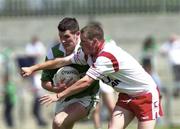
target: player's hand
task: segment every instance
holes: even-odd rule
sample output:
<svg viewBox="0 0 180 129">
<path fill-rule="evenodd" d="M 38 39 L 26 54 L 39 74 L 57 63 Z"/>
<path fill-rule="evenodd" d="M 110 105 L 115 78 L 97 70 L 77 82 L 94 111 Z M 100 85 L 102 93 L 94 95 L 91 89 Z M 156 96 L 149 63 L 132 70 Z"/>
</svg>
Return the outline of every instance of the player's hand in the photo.
<svg viewBox="0 0 180 129">
<path fill-rule="evenodd" d="M 57 87 L 61 89 L 65 89 L 69 86 L 65 83 L 65 79 L 62 80 L 55 84 L 55 87 Z"/>
<path fill-rule="evenodd" d="M 58 101 L 60 98 L 57 97 L 57 94 L 48 94 L 43 96 L 42 96 L 39 101 L 40 101 L 41 104 L 44 104 L 48 106 L 49 105 L 54 102 Z"/>
<path fill-rule="evenodd" d="M 31 75 L 33 72 L 33 70 L 29 67 L 22 67 L 21 70 L 21 75 L 24 77 Z"/>
</svg>

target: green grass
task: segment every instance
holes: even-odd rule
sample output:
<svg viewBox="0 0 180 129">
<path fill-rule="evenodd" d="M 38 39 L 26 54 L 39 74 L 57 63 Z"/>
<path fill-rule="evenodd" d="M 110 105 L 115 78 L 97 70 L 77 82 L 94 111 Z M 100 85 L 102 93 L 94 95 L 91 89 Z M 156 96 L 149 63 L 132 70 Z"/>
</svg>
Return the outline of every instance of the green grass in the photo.
<svg viewBox="0 0 180 129">
<path fill-rule="evenodd" d="M 92 123 L 90 122 L 80 122 L 82 123 L 77 123 L 74 128 L 75 129 L 94 129 L 94 127 Z M 178 126 L 172 126 L 170 127 L 157 125 L 155 129 L 180 129 L 180 125 Z M 137 124 L 135 123 L 130 124 L 127 128 L 128 129 L 136 129 L 137 128 Z M 107 129 L 108 125 L 107 127 L 107 123 L 104 123 L 102 129 Z"/>
<path fill-rule="evenodd" d="M 92 121 L 87 121 L 89 122 L 80 122 L 76 123 L 73 129 L 95 129 L 93 124 Z M 49 123 L 49 126 L 42 128 L 40 128 L 34 125 L 35 123 L 31 121 L 31 124 L 27 124 L 26 126 L 22 126 L 22 124 L 20 127 L 14 128 L 17 129 L 22 129 L 20 128 L 27 129 L 51 129 L 52 127 L 51 128 L 51 123 Z M 156 128 L 154 129 L 180 129 L 180 125 L 178 126 L 171 127 L 161 126 L 156 126 Z M 130 124 L 127 128 L 128 129 L 137 129 L 137 125 L 136 122 L 134 122 Z M 102 129 L 106 129 L 108 128 L 107 123 L 108 122 L 104 122 L 102 128 Z M 0 129 L 8 129 L 4 126 L 2 127 L 0 126 L 1 127 Z M 2 122 L 1 124 L 3 124 Z"/>
</svg>

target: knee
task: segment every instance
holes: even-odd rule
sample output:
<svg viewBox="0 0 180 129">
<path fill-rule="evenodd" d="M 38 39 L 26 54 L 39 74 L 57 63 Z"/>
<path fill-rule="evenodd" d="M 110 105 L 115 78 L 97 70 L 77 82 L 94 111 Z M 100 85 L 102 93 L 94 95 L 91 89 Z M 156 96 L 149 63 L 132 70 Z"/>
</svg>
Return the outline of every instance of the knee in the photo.
<svg viewBox="0 0 180 129">
<path fill-rule="evenodd" d="M 53 120 L 53 129 L 55 129 L 62 128 L 64 120 L 63 118 L 58 118 L 60 117 L 55 116 Z"/>
<path fill-rule="evenodd" d="M 60 116 L 55 116 L 53 120 L 53 126 L 52 124 L 53 128 L 54 129 L 72 129 L 73 125 L 73 122 L 68 121 L 66 117 Z"/>
</svg>

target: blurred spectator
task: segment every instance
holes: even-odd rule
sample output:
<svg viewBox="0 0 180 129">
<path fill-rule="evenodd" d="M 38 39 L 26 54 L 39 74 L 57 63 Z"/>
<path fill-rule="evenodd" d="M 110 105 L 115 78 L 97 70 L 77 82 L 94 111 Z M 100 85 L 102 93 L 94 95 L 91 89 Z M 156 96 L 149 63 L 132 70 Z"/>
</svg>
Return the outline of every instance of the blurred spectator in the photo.
<svg viewBox="0 0 180 129">
<path fill-rule="evenodd" d="M 153 36 L 149 36 L 146 38 L 145 39 L 143 43 L 142 48 L 141 61 L 144 59 L 150 59 L 153 66 L 154 68 L 155 66 L 156 60 L 156 56 L 158 51 L 158 47 L 154 37 Z"/>
<path fill-rule="evenodd" d="M 41 42 L 37 36 L 35 35 L 36 36 L 32 36 L 31 41 L 31 42 L 27 44 L 25 49 L 26 51 L 26 55 L 29 56 L 33 57 L 37 60 L 41 58 L 45 55 L 46 51 L 45 45 Z"/>
<path fill-rule="evenodd" d="M 1 84 L 2 84 L 3 73 L 3 69 L 0 69 L 0 104 L 3 100 L 3 92 L 4 86 L 3 88 Z M 4 65 L 4 56 L 0 51 L 0 67 L 3 67 Z"/>
<path fill-rule="evenodd" d="M 5 48 L 1 54 L 2 58 L 2 65 L 4 68 L 2 79 L 4 87 L 4 119 L 6 123 L 7 126 L 11 128 L 13 128 L 15 125 L 14 116 L 13 118 L 15 104 L 16 100 L 16 86 L 13 81 L 12 78 L 12 71 L 13 66 L 11 60 L 12 62 L 11 55 L 11 50 L 6 48 L 6 50 Z"/>
<path fill-rule="evenodd" d="M 160 51 L 163 56 L 167 56 L 168 57 L 168 61 L 172 70 L 174 83 L 174 91 L 173 93 L 175 97 L 179 96 L 180 88 L 180 37 L 178 35 L 174 34 L 169 38 L 169 40 L 163 44 L 160 50 Z"/>
<path fill-rule="evenodd" d="M 142 65 L 146 72 L 150 74 L 156 83 L 160 90 L 164 92 L 164 87 L 162 87 L 162 86 L 159 75 L 158 74 L 156 70 L 156 61 L 157 63 L 156 57 L 158 53 L 158 46 L 156 42 L 154 37 L 152 36 L 148 36 L 144 41 L 142 47 L 141 62 Z"/>
<path fill-rule="evenodd" d="M 42 118 L 41 107 L 39 100 L 40 97 L 42 92 L 40 86 L 41 88 L 41 85 L 39 86 L 40 81 L 41 83 L 40 79 L 39 75 L 36 74 L 38 73 L 34 74 L 29 78 L 28 79 L 30 83 L 32 92 L 33 92 L 34 98 L 32 110 L 33 114 L 35 117 L 39 126 L 46 126 L 47 124 L 43 117 Z M 31 63 L 28 65 L 32 65 L 36 63 L 45 55 L 46 51 L 44 44 L 39 40 L 37 36 L 33 36 L 31 39 L 31 42 L 26 45 L 26 56 L 28 56 L 24 58 L 28 59 L 28 63 Z M 37 79 L 38 77 L 39 79 Z M 38 82 L 39 80 L 39 84 Z"/>
<path fill-rule="evenodd" d="M 166 94 L 166 92 L 167 92 L 165 87 L 162 85 L 159 75 L 158 76 L 157 72 L 155 72 L 152 66 L 152 63 L 150 59 L 148 58 L 144 58 L 142 61 L 142 65 L 146 72 L 149 73 L 159 88 L 161 92 L 162 93 L 163 93 Z M 161 93 L 161 97 L 162 97 L 162 95 Z"/>
</svg>

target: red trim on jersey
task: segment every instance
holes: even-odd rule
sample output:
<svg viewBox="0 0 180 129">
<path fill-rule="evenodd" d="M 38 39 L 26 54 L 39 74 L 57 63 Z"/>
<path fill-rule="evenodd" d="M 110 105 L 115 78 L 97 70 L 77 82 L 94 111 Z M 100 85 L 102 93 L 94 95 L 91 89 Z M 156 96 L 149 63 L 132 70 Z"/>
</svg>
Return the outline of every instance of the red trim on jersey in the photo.
<svg viewBox="0 0 180 129">
<path fill-rule="evenodd" d="M 160 100 L 159 107 L 160 107 L 160 111 L 159 112 L 161 113 L 159 113 L 162 117 L 164 115 L 163 112 L 161 105 L 161 99 L 160 94 L 161 96 L 159 88 L 158 89 L 158 85 L 157 88 L 156 88 L 158 92 Z"/>
<path fill-rule="evenodd" d="M 113 65 L 113 67 L 116 73 L 119 69 L 119 64 L 117 60 L 114 56 L 115 55 L 110 54 L 112 53 L 107 52 L 103 52 L 99 54 L 98 57 L 103 56 L 110 59 Z"/>
<path fill-rule="evenodd" d="M 100 52 L 104 47 L 104 43 L 105 45 L 104 41 L 99 44 L 97 52 Z"/>
</svg>

